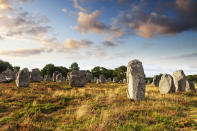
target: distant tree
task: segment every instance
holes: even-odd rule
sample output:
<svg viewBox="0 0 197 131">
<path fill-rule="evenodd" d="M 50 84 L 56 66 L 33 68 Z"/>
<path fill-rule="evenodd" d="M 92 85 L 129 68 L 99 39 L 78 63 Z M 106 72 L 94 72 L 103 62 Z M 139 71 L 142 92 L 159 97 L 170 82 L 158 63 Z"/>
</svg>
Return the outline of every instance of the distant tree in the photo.
<svg viewBox="0 0 197 131">
<path fill-rule="evenodd" d="M 48 75 L 52 76 L 54 71 L 56 70 L 55 66 L 52 64 L 49 64 L 45 65 L 45 66 L 41 71 L 42 76 Z"/>
<path fill-rule="evenodd" d="M 80 68 L 79 69 L 78 63 L 74 62 L 73 62 L 69 68 L 71 70 L 79 70 Z"/>
<path fill-rule="evenodd" d="M 99 66 L 94 67 L 91 71 L 91 72 L 93 75 L 93 76 L 98 78 L 101 74 L 101 70 L 99 69 L 102 67 Z"/>
<path fill-rule="evenodd" d="M 197 83 L 197 75 L 189 75 L 185 78 L 187 78 L 187 80 L 189 80 L 193 82 Z"/>
<path fill-rule="evenodd" d="M 61 72 L 64 77 L 66 77 L 68 72 L 70 71 L 65 67 L 61 66 L 57 66 L 59 67 L 55 67 L 55 71 L 57 71 Z"/>
<path fill-rule="evenodd" d="M 126 74 L 127 68 L 126 66 L 121 66 L 117 68 L 115 68 L 114 72 L 114 76 L 117 76 L 118 80 L 122 80 L 122 79 L 126 78 Z"/>
<path fill-rule="evenodd" d="M 19 66 L 15 66 L 12 68 L 18 72 L 20 69 L 20 67 Z"/>
<path fill-rule="evenodd" d="M 1 73 L 8 68 L 12 69 L 13 71 L 13 69 L 12 65 L 8 62 L 1 60 L 0 61 L 0 73 Z"/>
</svg>

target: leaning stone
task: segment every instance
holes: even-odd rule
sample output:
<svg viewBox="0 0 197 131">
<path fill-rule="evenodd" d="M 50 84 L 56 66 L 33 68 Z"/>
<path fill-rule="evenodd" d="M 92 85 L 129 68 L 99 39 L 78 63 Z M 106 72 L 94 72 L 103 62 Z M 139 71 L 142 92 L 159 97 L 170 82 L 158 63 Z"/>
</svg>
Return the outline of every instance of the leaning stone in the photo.
<svg viewBox="0 0 197 131">
<path fill-rule="evenodd" d="M 167 74 L 163 74 L 160 81 L 159 86 L 159 90 L 161 94 L 164 94 L 171 93 L 175 92 L 175 88 L 173 79 L 171 75 Z"/>
<path fill-rule="evenodd" d="M 28 69 L 26 68 L 23 69 L 18 72 L 17 80 L 16 78 L 16 83 L 17 87 L 28 87 L 30 82 L 30 74 Z"/>
<path fill-rule="evenodd" d="M 188 80 L 186 80 L 186 91 L 195 91 L 195 86 L 193 82 Z"/>
<path fill-rule="evenodd" d="M 145 81 L 144 68 L 143 70 L 142 62 L 141 62 L 138 60 L 133 60 L 129 62 L 127 68 L 127 78 L 128 88 L 127 93 L 129 98 L 133 100 L 141 100 L 145 98 L 145 83 L 146 85 Z"/>
<path fill-rule="evenodd" d="M 39 69 L 37 67 L 36 69 L 32 69 L 32 72 L 30 74 L 30 78 L 31 82 L 40 82 L 41 80 L 41 73 Z"/>
<path fill-rule="evenodd" d="M 186 85 L 186 78 L 184 73 L 183 70 L 177 70 L 179 71 L 175 71 L 173 74 L 173 78 L 176 91 L 177 92 L 181 91 L 185 91 Z"/>
</svg>

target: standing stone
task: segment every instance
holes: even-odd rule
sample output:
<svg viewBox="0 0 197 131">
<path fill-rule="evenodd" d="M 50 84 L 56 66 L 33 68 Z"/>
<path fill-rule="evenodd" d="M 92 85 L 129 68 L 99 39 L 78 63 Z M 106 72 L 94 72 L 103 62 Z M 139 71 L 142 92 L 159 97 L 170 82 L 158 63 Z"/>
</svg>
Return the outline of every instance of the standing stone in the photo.
<svg viewBox="0 0 197 131">
<path fill-rule="evenodd" d="M 160 81 L 159 86 L 160 93 L 163 94 L 171 93 L 175 92 L 175 88 L 173 79 L 171 75 L 167 74 L 163 74 Z"/>
<path fill-rule="evenodd" d="M 181 91 L 185 91 L 186 85 L 186 78 L 184 73 L 183 70 L 177 70 L 179 71 L 175 71 L 173 74 L 173 78 L 176 91 L 177 92 Z"/>
<path fill-rule="evenodd" d="M 51 81 L 51 76 L 49 75 L 45 75 L 44 77 L 44 81 Z"/>
<path fill-rule="evenodd" d="M 101 83 L 105 83 L 106 81 L 105 77 L 102 75 L 99 76 L 100 82 Z"/>
<path fill-rule="evenodd" d="M 107 82 L 111 82 L 111 78 L 109 78 L 108 77 Z"/>
<path fill-rule="evenodd" d="M 57 71 L 53 72 L 53 74 L 52 81 L 55 82 L 56 82 L 56 78 L 59 73 L 60 72 Z"/>
<path fill-rule="evenodd" d="M 91 80 L 93 79 L 93 77 L 92 73 L 88 72 L 86 72 L 86 80 L 88 83 L 92 81 Z"/>
<path fill-rule="evenodd" d="M 30 78 L 31 82 L 40 82 L 41 80 L 41 73 L 39 69 L 37 67 L 36 69 L 32 69 L 32 72 L 30 74 Z"/>
<path fill-rule="evenodd" d="M 121 81 L 120 79 L 119 83 L 123 83 L 122 79 Z"/>
<path fill-rule="evenodd" d="M 62 82 L 62 78 L 63 80 L 62 75 L 60 72 L 57 76 L 56 74 L 56 82 Z"/>
<path fill-rule="evenodd" d="M 0 74 L 0 84 L 1 82 L 3 83 L 6 82 L 4 83 L 9 82 L 16 80 L 16 73 L 15 69 L 14 71 L 8 68 Z"/>
<path fill-rule="evenodd" d="M 145 98 L 145 83 L 146 85 L 145 81 L 144 68 L 143 70 L 142 62 L 141 62 L 138 60 L 133 60 L 129 62 L 127 68 L 127 78 L 128 88 L 127 93 L 129 98 L 133 100 L 141 100 Z"/>
<path fill-rule="evenodd" d="M 100 84 L 101 83 L 99 78 L 98 80 L 97 78 L 96 84 Z"/>
<path fill-rule="evenodd" d="M 124 77 L 123 82 L 125 85 L 127 82 L 127 81 Z"/>
<path fill-rule="evenodd" d="M 16 79 L 16 83 L 17 87 L 28 87 L 30 82 L 30 74 L 28 69 L 26 68 L 23 69 L 19 71 Z"/>
<path fill-rule="evenodd" d="M 188 80 L 186 80 L 186 91 L 195 91 L 195 87 L 193 82 Z"/>
<path fill-rule="evenodd" d="M 118 78 L 117 77 L 113 77 L 113 83 L 118 83 Z"/>
<path fill-rule="evenodd" d="M 152 85 L 156 87 L 159 87 L 159 83 L 161 78 L 159 75 L 155 75 L 153 78 L 153 80 Z"/>
<path fill-rule="evenodd" d="M 69 73 L 69 80 L 70 78 L 69 85 L 72 87 L 81 87 L 85 86 L 86 82 L 87 82 L 86 75 L 86 71 L 79 71 L 73 70 L 73 71 Z"/>
</svg>

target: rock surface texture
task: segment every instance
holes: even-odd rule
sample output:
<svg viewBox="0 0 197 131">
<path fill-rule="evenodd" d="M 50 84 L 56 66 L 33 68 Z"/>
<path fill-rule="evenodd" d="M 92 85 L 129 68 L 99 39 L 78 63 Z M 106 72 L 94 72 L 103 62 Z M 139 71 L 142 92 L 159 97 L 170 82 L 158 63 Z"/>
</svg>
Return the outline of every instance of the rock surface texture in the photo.
<svg viewBox="0 0 197 131">
<path fill-rule="evenodd" d="M 138 60 L 133 60 L 129 62 L 127 68 L 127 83 L 128 88 L 127 92 L 128 96 L 131 100 L 141 100 L 145 98 L 145 83 L 146 85 L 145 81 L 144 68 L 143 70 L 142 62 L 141 62 Z"/>
<path fill-rule="evenodd" d="M 32 72 L 30 74 L 30 78 L 31 82 L 40 82 L 41 80 L 41 74 L 40 70 L 36 68 L 37 69 L 32 69 Z"/>
<path fill-rule="evenodd" d="M 159 89 L 161 94 L 164 94 L 171 93 L 175 92 L 175 88 L 174 83 L 172 76 L 168 74 L 163 74 L 165 75 L 162 75 L 159 85 Z"/>
<path fill-rule="evenodd" d="M 184 73 L 183 70 L 178 70 L 174 72 L 173 73 L 173 78 L 176 91 L 177 92 L 181 91 L 185 91 L 186 85 L 186 78 Z"/>
<path fill-rule="evenodd" d="M 16 83 L 17 87 L 28 87 L 30 82 L 30 74 L 28 69 L 26 68 L 23 69 L 19 71 L 16 79 Z"/>
<path fill-rule="evenodd" d="M 73 71 L 69 73 L 69 80 L 70 78 L 69 85 L 72 87 L 81 87 L 85 86 L 86 82 L 87 82 L 86 75 L 86 71 L 77 71 L 73 70 Z"/>
</svg>

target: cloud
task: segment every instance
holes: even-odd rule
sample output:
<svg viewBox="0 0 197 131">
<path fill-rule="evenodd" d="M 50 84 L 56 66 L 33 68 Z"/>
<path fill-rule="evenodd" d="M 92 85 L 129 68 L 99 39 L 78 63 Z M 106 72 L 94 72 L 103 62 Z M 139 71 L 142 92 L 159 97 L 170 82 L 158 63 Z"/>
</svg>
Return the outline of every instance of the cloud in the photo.
<svg viewBox="0 0 197 131">
<path fill-rule="evenodd" d="M 88 48 L 94 43 L 92 41 L 86 40 L 77 40 L 69 39 L 70 38 L 66 39 L 65 44 L 66 47 L 70 49 L 75 49 L 84 48 Z"/>
<path fill-rule="evenodd" d="M 104 24 L 105 23 L 100 22 L 98 18 L 100 14 L 100 12 L 98 11 L 96 11 L 91 14 L 87 14 L 83 12 L 79 12 L 78 15 L 79 15 L 78 20 L 78 26 L 76 28 L 78 31 L 84 34 L 86 34 L 90 31 L 91 31 L 96 34 L 97 33 L 102 33 L 110 28 Z"/>
<path fill-rule="evenodd" d="M 190 53 L 177 56 L 170 57 L 167 59 L 184 59 L 197 58 L 197 52 L 193 52 L 195 53 Z"/>
<path fill-rule="evenodd" d="M 11 8 L 10 4 L 8 0 L 0 0 L 0 9 L 11 9 Z"/>
<path fill-rule="evenodd" d="M 111 47 L 118 45 L 114 43 L 115 42 L 109 41 L 104 41 L 103 44 L 104 46 Z"/>
<path fill-rule="evenodd" d="M 73 0 L 74 6 L 74 8 L 78 9 L 83 12 L 86 12 L 87 10 L 78 4 L 78 0 Z"/>
<path fill-rule="evenodd" d="M 62 8 L 62 10 L 61 11 L 65 13 L 67 13 L 68 12 L 66 8 Z"/>
<path fill-rule="evenodd" d="M 28 56 L 37 55 L 45 52 L 49 52 L 48 51 L 42 48 L 35 48 L 33 49 L 22 49 L 12 50 L 4 51 L 0 51 L 0 55 L 10 56 L 15 57 L 24 57 Z"/>
<path fill-rule="evenodd" d="M 132 8 L 133 9 L 128 12 L 123 12 L 121 13 L 119 19 L 118 17 L 119 24 L 123 24 L 128 27 L 138 35 L 147 38 L 151 38 L 158 34 L 163 35 L 168 35 L 166 36 L 172 35 L 189 30 L 196 30 L 197 26 L 197 7 L 196 9 L 197 2 L 192 0 L 186 0 L 188 1 L 182 0 L 176 0 L 175 7 L 177 8 L 173 9 L 176 11 L 177 15 L 176 17 L 172 18 L 166 15 L 161 14 L 154 12 L 148 13 L 142 10 L 140 7 L 136 6 Z"/>
<path fill-rule="evenodd" d="M 78 25 L 74 28 L 78 31 L 83 34 L 88 34 L 86 33 L 91 32 L 95 34 L 104 34 L 109 36 L 110 38 L 119 37 L 123 35 L 123 33 L 120 29 L 115 26 L 109 26 L 99 20 L 100 12 L 101 11 L 95 11 L 90 14 L 85 13 L 83 12 L 79 12 L 78 15 Z"/>
</svg>

